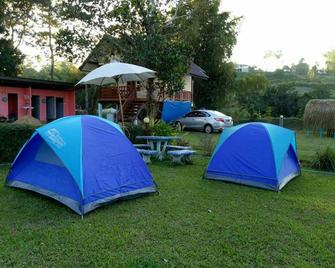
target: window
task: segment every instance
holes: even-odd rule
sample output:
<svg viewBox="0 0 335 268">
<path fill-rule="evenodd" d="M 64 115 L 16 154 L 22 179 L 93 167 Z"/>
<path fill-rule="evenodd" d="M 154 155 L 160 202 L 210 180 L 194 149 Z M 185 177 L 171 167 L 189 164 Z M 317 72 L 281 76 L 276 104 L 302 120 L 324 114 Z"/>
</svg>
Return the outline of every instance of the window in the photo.
<svg viewBox="0 0 335 268">
<path fill-rule="evenodd" d="M 197 112 L 191 112 L 187 114 L 186 115 L 185 117 L 197 117 Z"/>
<path fill-rule="evenodd" d="M 198 112 L 197 117 L 208 117 L 207 113 L 203 112 Z"/>
</svg>

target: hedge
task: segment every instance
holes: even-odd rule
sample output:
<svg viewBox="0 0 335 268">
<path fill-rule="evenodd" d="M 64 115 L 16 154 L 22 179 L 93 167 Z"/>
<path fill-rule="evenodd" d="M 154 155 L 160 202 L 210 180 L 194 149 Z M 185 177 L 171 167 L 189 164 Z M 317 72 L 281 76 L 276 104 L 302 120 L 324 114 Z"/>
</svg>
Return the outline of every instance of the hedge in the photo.
<svg viewBox="0 0 335 268">
<path fill-rule="evenodd" d="M 35 127 L 28 125 L 5 124 L 0 124 L 0 163 L 11 163 L 15 158 L 20 149 L 33 133 L 35 129 Z"/>
</svg>

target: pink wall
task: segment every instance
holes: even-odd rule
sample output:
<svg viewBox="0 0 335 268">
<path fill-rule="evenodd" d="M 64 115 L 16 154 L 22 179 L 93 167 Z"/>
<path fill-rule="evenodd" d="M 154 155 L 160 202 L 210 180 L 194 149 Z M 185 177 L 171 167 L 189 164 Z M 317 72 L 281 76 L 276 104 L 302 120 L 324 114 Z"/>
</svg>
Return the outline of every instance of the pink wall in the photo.
<svg viewBox="0 0 335 268">
<path fill-rule="evenodd" d="M 42 100 L 46 100 L 46 97 L 56 97 L 63 98 L 64 102 L 64 116 L 75 115 L 75 94 L 74 90 L 68 91 L 57 90 L 37 89 L 24 88 L 16 87 L 0 86 L 0 116 L 8 117 L 8 101 L 6 102 L 3 101 L 3 97 L 7 97 L 9 93 L 14 93 L 18 95 L 18 118 L 19 118 L 25 115 L 31 115 L 31 109 L 24 109 L 23 106 L 31 106 L 31 101 L 30 96 L 35 95 L 40 96 L 40 121 L 44 122 L 47 120 L 46 115 L 46 103 Z"/>
</svg>

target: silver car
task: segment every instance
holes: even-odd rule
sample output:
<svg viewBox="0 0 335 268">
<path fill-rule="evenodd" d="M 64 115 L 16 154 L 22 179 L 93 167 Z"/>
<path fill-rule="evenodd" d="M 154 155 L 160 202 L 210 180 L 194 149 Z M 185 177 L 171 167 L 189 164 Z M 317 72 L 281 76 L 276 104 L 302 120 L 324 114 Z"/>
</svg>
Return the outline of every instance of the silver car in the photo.
<svg viewBox="0 0 335 268">
<path fill-rule="evenodd" d="M 207 133 L 212 133 L 213 131 L 217 131 L 221 132 L 225 127 L 233 126 L 233 118 L 217 111 L 209 110 L 196 110 L 191 112 L 190 112 L 185 115 L 181 118 L 175 121 L 176 126 L 178 130 L 187 129 L 201 130 Z"/>
</svg>

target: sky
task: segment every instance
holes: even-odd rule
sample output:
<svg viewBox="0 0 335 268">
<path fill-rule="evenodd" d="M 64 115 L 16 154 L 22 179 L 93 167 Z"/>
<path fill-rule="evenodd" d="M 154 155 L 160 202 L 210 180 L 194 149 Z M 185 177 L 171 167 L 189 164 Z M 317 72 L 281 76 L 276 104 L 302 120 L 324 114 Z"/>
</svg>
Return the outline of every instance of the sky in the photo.
<svg viewBox="0 0 335 268">
<path fill-rule="evenodd" d="M 309 65 L 319 64 L 320 69 L 324 67 L 324 59 L 323 55 L 330 50 L 335 49 L 335 0 L 221 0 L 221 5 L 220 9 L 223 11 L 230 11 L 233 16 L 244 16 L 239 26 L 239 32 L 236 45 L 233 52 L 232 61 L 241 64 L 255 65 L 264 70 L 273 70 L 284 65 L 290 65 L 297 62 L 303 57 Z M 264 56 L 270 51 L 282 51 L 282 57 L 278 60 L 274 60 L 274 57 L 265 59 Z"/>
</svg>

